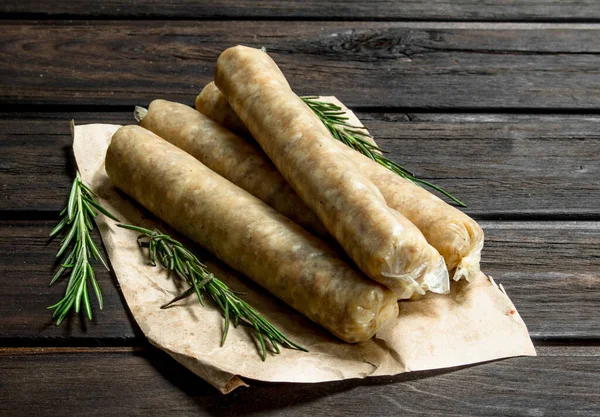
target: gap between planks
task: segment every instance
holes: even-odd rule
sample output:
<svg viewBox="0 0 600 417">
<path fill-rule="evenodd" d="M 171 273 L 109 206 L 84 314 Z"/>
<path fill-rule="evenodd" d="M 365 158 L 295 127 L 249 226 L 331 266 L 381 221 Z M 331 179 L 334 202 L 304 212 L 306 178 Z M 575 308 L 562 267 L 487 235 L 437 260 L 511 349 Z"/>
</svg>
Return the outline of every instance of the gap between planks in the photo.
<svg viewBox="0 0 600 417">
<path fill-rule="evenodd" d="M 4 25 L 32 23 L 42 24 L 46 23 L 77 22 L 170 22 L 232 22 L 263 22 L 276 23 L 280 22 L 309 23 L 400 23 L 407 28 L 424 29 L 436 28 L 443 29 L 487 29 L 494 30 L 503 29 L 510 30 L 567 29 L 578 30 L 597 29 L 600 24 L 600 17 L 584 18 L 530 19 L 493 19 L 433 18 L 377 18 L 346 16 L 313 16 L 309 17 L 283 16 L 268 17 L 262 16 L 247 16 L 234 15 L 229 17 L 175 16 L 154 15 L 150 16 L 128 16 L 65 14 L 48 15 L 41 13 L 0 13 L 0 24 Z"/>
<path fill-rule="evenodd" d="M 60 354 L 82 354 L 121 353 L 125 354 L 151 351 L 156 351 L 157 348 L 150 346 L 126 346 L 112 347 L 108 346 L 96 347 L 66 347 L 0 347 L 0 357 L 5 356 L 20 356 L 37 355 Z M 549 356 L 555 357 L 560 356 L 595 357 L 600 357 L 600 343 L 582 344 L 566 344 L 535 345 L 538 356 L 542 357 Z"/>
<path fill-rule="evenodd" d="M 82 0 L 66 0 L 51 3 L 40 0 L 5 0 L 0 9 L 3 16 L 10 18 L 38 17 L 47 19 L 52 18 L 132 19 L 143 20 L 162 18 L 173 20 L 181 19 L 216 20 L 232 19 L 241 20 L 302 20 L 397 21 L 407 20 L 420 21 L 424 20 L 439 21 L 521 21 L 525 22 L 540 21 L 596 21 L 600 19 L 600 9 L 594 0 L 546 0 L 511 2 L 460 0 L 448 1 L 413 0 L 398 2 L 387 0 L 375 0 L 368 2 L 356 0 L 328 3 L 316 0 L 290 1 L 274 0 L 267 2 L 254 2 L 246 0 L 224 0 L 196 2 L 192 0 L 174 0 L 159 2 L 152 0 L 139 0 L 133 3 L 121 0 L 98 2 Z"/>
</svg>

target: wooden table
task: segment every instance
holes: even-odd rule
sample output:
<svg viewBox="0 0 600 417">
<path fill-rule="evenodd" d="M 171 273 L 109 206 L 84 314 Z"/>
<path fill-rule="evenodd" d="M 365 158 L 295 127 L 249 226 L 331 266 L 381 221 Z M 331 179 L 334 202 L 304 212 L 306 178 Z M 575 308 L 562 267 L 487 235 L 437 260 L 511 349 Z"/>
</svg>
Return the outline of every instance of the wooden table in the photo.
<svg viewBox="0 0 600 417">
<path fill-rule="evenodd" d="M 88 1 L 5 0 L 0 6 L 0 272 L 0 415 L 295 415 L 419 415 L 600 416 L 600 1 L 545 0 L 502 2 L 487 0 L 335 1 L 253 2 L 248 0 Z M 528 326 L 540 356 L 503 360 L 474 366 L 391 377 L 309 385 L 251 383 L 252 387 L 224 396 L 143 340 L 120 295 L 114 276 L 99 271 L 106 307 L 91 323 L 74 316 L 56 329 L 46 307 L 59 299 L 64 287 L 48 287 L 57 245 L 47 238 L 65 201 L 74 170 L 68 122 L 131 123 L 131 107 L 160 97 L 192 104 L 197 91 L 211 79 L 216 58 L 223 49 L 239 43 L 268 49 L 299 94 L 335 95 L 356 110 L 391 157 L 463 198 L 469 205 L 467 212 L 481 222 L 487 237 L 482 268 L 505 286 Z"/>
</svg>

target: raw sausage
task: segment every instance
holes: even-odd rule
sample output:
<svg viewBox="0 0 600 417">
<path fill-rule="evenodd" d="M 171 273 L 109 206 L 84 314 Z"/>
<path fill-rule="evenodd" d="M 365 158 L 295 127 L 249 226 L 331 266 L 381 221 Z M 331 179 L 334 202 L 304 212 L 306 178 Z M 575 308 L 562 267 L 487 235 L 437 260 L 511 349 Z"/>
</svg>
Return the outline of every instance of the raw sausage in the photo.
<svg viewBox="0 0 600 417">
<path fill-rule="evenodd" d="M 255 143 L 250 143 L 192 108 L 185 105 L 164 100 L 154 100 L 150 105 L 147 113 L 140 124 L 145 128 L 190 154 L 212 170 L 263 201 L 307 229 L 321 236 L 328 236 L 327 231 L 313 212 L 308 208 Z"/>
<path fill-rule="evenodd" d="M 398 211 L 419 228 L 427 240 L 444 258 L 448 270 L 455 281 L 465 277 L 468 281 L 479 274 L 481 252 L 484 242 L 484 234 L 477 222 L 467 215 L 426 190 L 399 176 L 359 153 L 346 147 L 344 151 L 348 155 L 379 189 L 390 207 Z M 209 93 L 197 98 L 196 107 L 208 117 L 216 120 L 216 116 L 223 121 L 225 127 L 244 124 L 229 105 L 221 91 L 212 87 Z M 344 106 L 340 104 L 355 125 L 360 126 L 359 122 Z M 218 101 L 220 106 L 207 106 L 202 104 L 203 100 Z M 328 101 L 328 97 L 321 97 L 321 100 Z M 261 156 L 266 159 L 266 155 Z"/>
<path fill-rule="evenodd" d="M 273 69 L 274 63 L 266 53 L 256 49 L 239 46 L 223 51 L 217 62 L 215 84 L 223 92 L 229 103 L 283 176 L 362 271 L 370 277 L 394 290 L 399 298 L 410 298 L 415 292 L 422 293 L 426 290 L 445 292 L 449 291 L 448 274 L 444 261 L 436 249 L 429 245 L 423 235 L 409 220 L 388 206 L 380 191 L 364 174 L 356 169 L 351 159 L 337 148 L 328 130 L 300 98 L 295 95 L 289 87 Z"/>
<path fill-rule="evenodd" d="M 397 317 L 398 307 L 394 293 L 375 282 L 364 277 L 346 264 L 323 242 L 269 206 L 212 171 L 190 155 L 140 126 L 124 126 L 113 135 L 105 161 L 107 172 L 112 182 L 149 210 L 180 232 L 203 246 L 232 267 L 243 273 L 310 319 L 318 323 L 346 342 L 356 342 L 368 340 L 383 326 Z"/>
</svg>

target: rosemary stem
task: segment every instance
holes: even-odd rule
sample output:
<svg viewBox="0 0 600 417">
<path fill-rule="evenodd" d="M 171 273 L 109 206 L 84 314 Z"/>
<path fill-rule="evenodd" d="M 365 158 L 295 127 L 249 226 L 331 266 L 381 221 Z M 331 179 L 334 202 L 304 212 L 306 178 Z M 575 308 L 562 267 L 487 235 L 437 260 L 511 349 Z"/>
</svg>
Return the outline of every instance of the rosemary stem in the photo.
<svg viewBox="0 0 600 417">
<path fill-rule="evenodd" d="M 341 107 L 335 104 L 322 101 L 316 96 L 299 97 L 305 102 L 330 132 L 333 138 L 343 143 L 358 152 L 364 155 L 398 175 L 410 181 L 419 186 L 426 186 L 440 193 L 448 198 L 459 206 L 466 207 L 466 204 L 440 187 L 435 185 L 428 181 L 418 178 L 407 169 L 384 156 L 386 151 L 366 139 L 372 138 L 364 126 L 353 126 L 349 123 L 349 119 Z"/>
<path fill-rule="evenodd" d="M 81 289 L 77 292 L 79 296 L 76 299 L 76 313 L 79 313 L 80 309 L 81 296 L 80 295 L 84 290 L 87 295 L 87 287 L 86 283 L 88 258 L 88 253 L 86 241 L 87 241 L 86 232 L 88 231 L 84 216 L 83 211 L 82 195 L 80 193 L 77 198 L 77 207 L 78 205 L 77 219 L 79 222 L 79 228 L 81 244 L 81 256 L 82 260 L 81 263 L 86 269 L 83 274 L 80 285 Z M 90 321 L 92 319 L 91 314 L 87 316 Z"/>
<path fill-rule="evenodd" d="M 56 321 L 58 327 L 72 308 L 78 313 L 81 309 L 82 301 L 88 318 L 92 320 L 92 312 L 88 288 L 88 280 L 91 281 L 93 289 L 99 304 L 99 308 L 103 309 L 102 295 L 91 264 L 91 258 L 97 258 L 108 270 L 108 265 L 100 253 L 90 234 L 94 226 L 96 217 L 99 212 L 115 220 L 116 218 L 94 200 L 95 193 L 82 182 L 78 172 L 71 188 L 67 205 L 61 213 L 62 219 L 52 231 L 49 236 L 54 237 L 64 229 L 68 229 L 59 246 L 56 258 L 61 258 L 68 248 L 72 248 L 61 264 L 57 272 L 51 280 L 50 285 L 54 284 L 62 277 L 65 272 L 70 271 L 65 293 L 62 299 L 48 308 L 53 310 L 52 318 Z"/>
<path fill-rule="evenodd" d="M 258 343 L 262 360 L 266 359 L 267 350 L 271 350 L 276 353 L 280 351 L 278 345 L 291 349 L 306 351 L 303 347 L 293 342 L 285 336 L 248 304 L 244 301 L 223 282 L 213 275 L 201 261 L 178 241 L 158 230 L 151 230 L 132 225 L 118 224 L 119 227 L 131 230 L 141 234 L 138 238 L 140 248 L 148 248 L 148 257 L 154 267 L 153 259 L 159 259 L 162 266 L 187 283 L 191 287 L 160 308 L 165 308 L 173 303 L 195 293 L 203 306 L 203 295 L 211 301 L 222 313 L 225 321 L 220 342 L 221 346 L 225 343 L 229 330 L 231 320 L 236 328 L 239 322 L 245 324 L 254 330 Z M 270 343 L 272 349 L 267 349 L 266 340 Z"/>
</svg>

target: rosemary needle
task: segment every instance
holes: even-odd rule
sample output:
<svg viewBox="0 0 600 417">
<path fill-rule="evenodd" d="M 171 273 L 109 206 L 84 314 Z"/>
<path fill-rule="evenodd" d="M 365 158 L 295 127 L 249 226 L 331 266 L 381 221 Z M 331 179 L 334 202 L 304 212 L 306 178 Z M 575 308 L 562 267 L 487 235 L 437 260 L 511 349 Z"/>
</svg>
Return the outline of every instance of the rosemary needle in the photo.
<svg viewBox="0 0 600 417">
<path fill-rule="evenodd" d="M 52 279 L 50 285 L 54 284 L 66 271 L 71 271 L 65 294 L 61 300 L 48 308 L 54 310 L 52 317 L 58 327 L 72 308 L 79 314 L 82 300 L 88 319 L 92 320 L 92 312 L 88 290 L 88 279 L 90 282 L 99 304 L 100 309 L 104 308 L 101 290 L 96 280 L 94 270 L 90 262 L 92 258 L 100 261 L 108 271 L 108 266 L 91 237 L 90 233 L 94 226 L 96 216 L 99 212 L 117 221 L 116 218 L 94 200 L 96 194 L 82 182 L 80 175 L 78 172 L 72 185 L 67 205 L 59 215 L 63 218 L 52 231 L 49 236 L 54 237 L 63 229 L 68 228 L 68 231 L 60 243 L 59 249 L 56 257 L 60 258 L 73 243 L 70 253 L 64 259 L 59 269 Z"/>
<path fill-rule="evenodd" d="M 392 161 L 383 155 L 384 151 L 367 139 L 373 138 L 367 132 L 364 126 L 357 127 L 352 125 L 348 122 L 348 118 L 342 108 L 332 103 L 322 101 L 316 96 L 306 96 L 301 98 L 311 109 L 328 129 L 334 138 L 378 163 L 391 171 L 412 182 L 418 185 L 423 185 L 431 188 L 439 192 L 450 199 L 458 205 L 462 207 L 467 207 L 464 203 L 440 187 L 433 184 L 425 180 L 418 178 L 411 172 L 402 166 Z"/>
<path fill-rule="evenodd" d="M 231 320 L 235 328 L 241 323 L 254 329 L 260 345 L 262 361 L 266 360 L 267 348 L 267 340 L 275 352 L 280 353 L 279 346 L 291 349 L 306 351 L 306 349 L 290 340 L 264 318 L 253 308 L 239 297 L 224 283 L 215 277 L 195 255 L 178 241 L 163 233 L 158 230 L 151 230 L 133 225 L 117 224 L 120 227 L 141 233 L 138 239 L 140 246 L 148 249 L 148 256 L 152 265 L 157 266 L 157 259 L 162 266 L 190 285 L 190 288 L 160 308 L 167 308 L 175 302 L 195 293 L 202 305 L 206 296 L 222 313 L 225 319 L 221 345 L 225 343 Z"/>
</svg>

